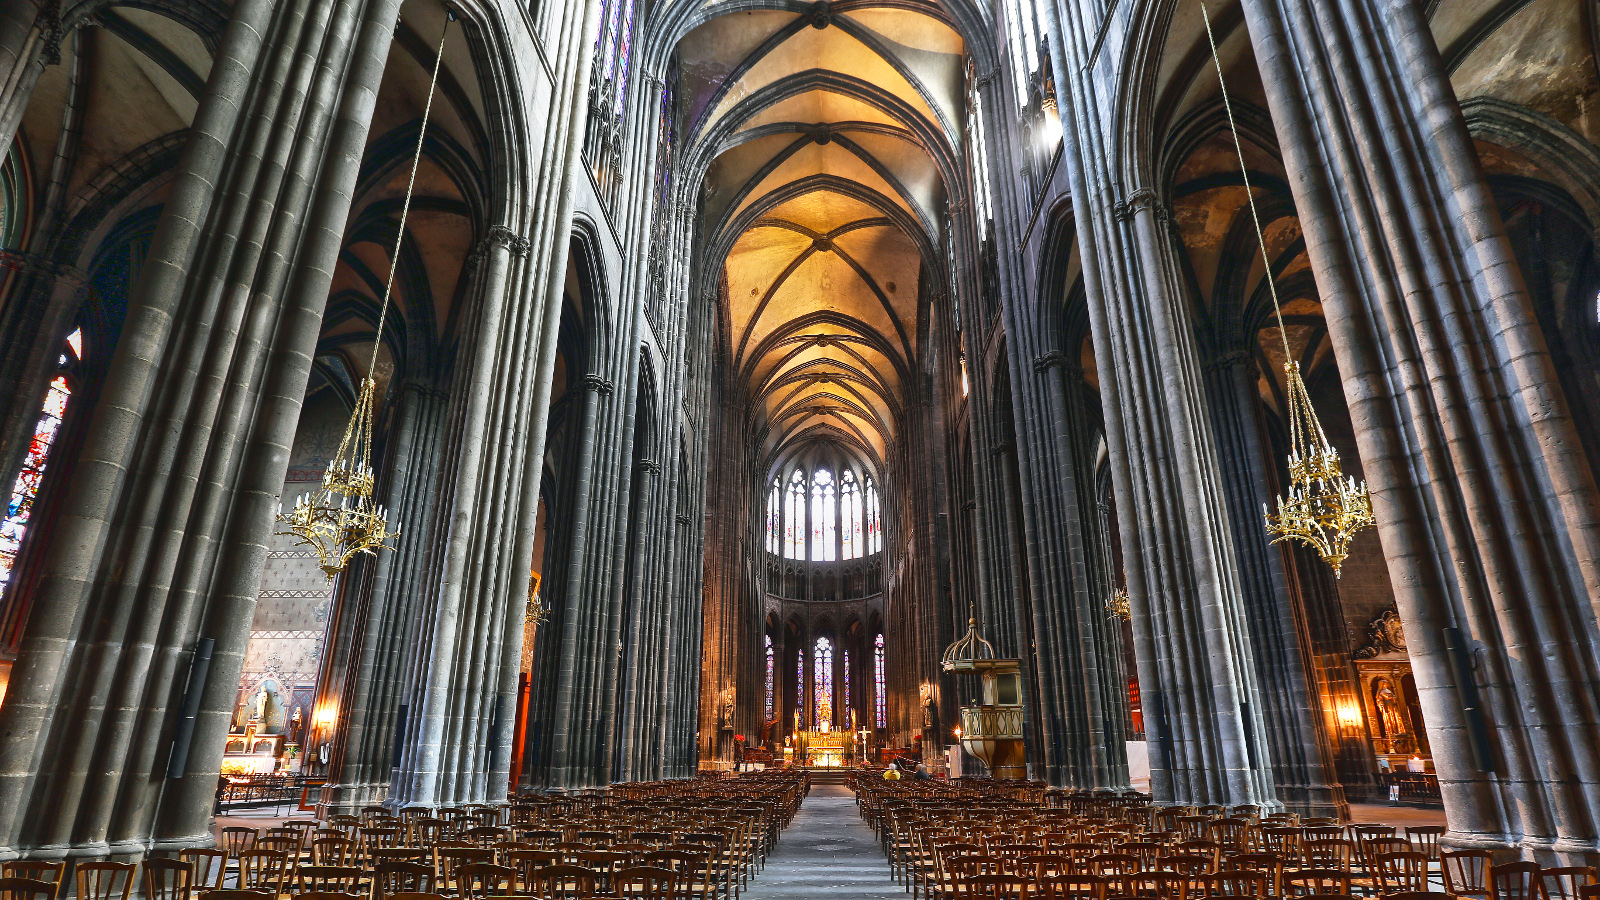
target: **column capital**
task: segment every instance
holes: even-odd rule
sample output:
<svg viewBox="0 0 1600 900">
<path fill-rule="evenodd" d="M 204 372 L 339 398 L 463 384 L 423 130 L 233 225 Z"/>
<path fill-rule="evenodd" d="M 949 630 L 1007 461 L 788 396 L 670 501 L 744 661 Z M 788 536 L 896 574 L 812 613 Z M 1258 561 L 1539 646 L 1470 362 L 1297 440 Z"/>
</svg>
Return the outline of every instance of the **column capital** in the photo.
<svg viewBox="0 0 1600 900">
<path fill-rule="evenodd" d="M 582 387 L 587 390 L 593 391 L 608 397 L 614 393 L 614 382 L 592 373 L 584 376 L 582 380 Z"/>
<path fill-rule="evenodd" d="M 660 475 L 662 468 L 658 461 L 647 458 L 639 458 L 636 463 L 640 470 L 650 475 Z"/>
<path fill-rule="evenodd" d="M 1064 354 L 1059 351 L 1053 351 L 1033 359 L 1033 370 L 1036 375 L 1041 375 L 1047 372 L 1052 368 L 1060 367 L 1066 369 L 1068 362 Z"/>
<path fill-rule="evenodd" d="M 1205 361 L 1204 368 L 1212 370 L 1221 370 L 1230 368 L 1250 366 L 1255 363 L 1255 358 L 1249 351 L 1240 349 L 1219 354 L 1212 358 Z"/>
<path fill-rule="evenodd" d="M 1135 190 L 1126 196 L 1124 200 L 1116 204 L 1113 211 L 1117 220 L 1128 220 L 1141 211 L 1148 209 L 1160 220 L 1166 220 L 1169 211 L 1154 191 L 1146 186 Z"/>
<path fill-rule="evenodd" d="M 501 225 L 495 225 L 490 228 L 483 241 L 484 247 L 492 247 L 497 246 L 507 248 L 515 257 L 526 257 L 531 251 L 531 241 L 517 234 L 508 227 Z"/>
</svg>

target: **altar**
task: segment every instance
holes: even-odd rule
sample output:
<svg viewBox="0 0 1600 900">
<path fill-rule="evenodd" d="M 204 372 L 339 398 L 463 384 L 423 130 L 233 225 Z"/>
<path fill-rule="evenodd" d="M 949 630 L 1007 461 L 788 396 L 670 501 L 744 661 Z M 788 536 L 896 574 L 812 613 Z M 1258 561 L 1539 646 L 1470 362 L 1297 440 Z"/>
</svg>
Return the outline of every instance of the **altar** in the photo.
<svg viewBox="0 0 1600 900">
<path fill-rule="evenodd" d="M 854 735 L 848 730 L 814 729 L 800 731 L 791 738 L 791 748 L 785 754 L 795 765 L 818 768 L 831 768 L 846 767 L 850 765 L 854 748 Z"/>
</svg>

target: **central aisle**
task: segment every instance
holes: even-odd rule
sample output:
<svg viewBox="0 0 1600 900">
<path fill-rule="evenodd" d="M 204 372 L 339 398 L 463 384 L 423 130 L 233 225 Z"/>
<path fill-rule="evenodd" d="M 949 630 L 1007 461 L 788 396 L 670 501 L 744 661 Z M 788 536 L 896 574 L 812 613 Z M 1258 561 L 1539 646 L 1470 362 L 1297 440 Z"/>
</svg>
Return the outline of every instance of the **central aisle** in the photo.
<svg viewBox="0 0 1600 900">
<path fill-rule="evenodd" d="M 842 785 L 814 785 L 789 826 L 782 833 L 762 872 L 751 881 L 744 900 L 812 900 L 824 896 L 863 898 L 867 900 L 904 900 L 907 892 L 890 878 L 889 867 L 871 830 L 860 820 L 852 791 Z"/>
</svg>

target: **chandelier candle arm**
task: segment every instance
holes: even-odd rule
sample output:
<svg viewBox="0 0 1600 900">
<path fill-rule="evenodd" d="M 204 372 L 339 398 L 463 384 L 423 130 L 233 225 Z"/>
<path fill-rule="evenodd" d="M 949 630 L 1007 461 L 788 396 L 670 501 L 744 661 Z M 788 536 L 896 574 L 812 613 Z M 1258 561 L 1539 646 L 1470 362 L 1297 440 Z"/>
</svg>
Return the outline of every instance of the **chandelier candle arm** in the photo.
<svg viewBox="0 0 1600 900">
<path fill-rule="evenodd" d="M 1314 548 L 1338 578 L 1355 534 L 1375 523 L 1367 484 L 1343 475 L 1338 454 L 1323 432 L 1292 351 L 1283 319 L 1274 274 L 1226 86 L 1208 11 L 1203 1 L 1200 5 L 1225 111 L 1264 268 L 1264 276 L 1284 351 L 1285 391 L 1290 439 L 1288 461 L 1290 483 L 1287 497 L 1279 496 L 1275 515 L 1264 502 L 1263 515 L 1272 543 L 1293 539 Z"/>
<path fill-rule="evenodd" d="M 277 520 L 288 528 L 277 534 L 297 538 L 297 545 L 309 545 L 318 556 L 319 566 L 330 581 L 359 553 L 376 556 L 378 550 L 393 550 L 386 542 L 399 536 L 399 530 L 389 531 L 389 510 L 372 497 L 377 482 L 371 463 L 377 366 L 395 277 L 442 62 L 445 40 L 455 13 L 448 11 L 440 38 L 397 231 L 396 240 L 383 296 L 367 375 L 363 378 L 352 414 L 337 451 L 324 473 L 321 489 L 295 497 L 291 512 L 285 513 L 280 502 Z"/>
</svg>

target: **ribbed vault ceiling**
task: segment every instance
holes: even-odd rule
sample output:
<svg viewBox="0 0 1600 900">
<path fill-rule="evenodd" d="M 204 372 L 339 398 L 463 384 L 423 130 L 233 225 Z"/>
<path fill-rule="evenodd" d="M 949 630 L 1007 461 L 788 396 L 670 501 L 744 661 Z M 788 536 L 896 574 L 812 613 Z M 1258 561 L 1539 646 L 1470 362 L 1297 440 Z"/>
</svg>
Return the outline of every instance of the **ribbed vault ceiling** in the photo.
<svg viewBox="0 0 1600 900">
<path fill-rule="evenodd" d="M 896 435 L 909 375 L 917 369 L 916 340 L 926 273 L 939 270 L 934 254 L 943 244 L 945 186 L 935 154 L 960 143 L 953 123 L 961 120 L 964 51 L 961 39 L 937 4 L 912 0 L 859 0 L 786 11 L 732 9 L 731 2 L 706 3 L 707 20 L 680 42 L 680 61 L 692 139 L 708 151 L 705 213 L 712 246 L 725 253 L 729 347 L 740 377 L 747 382 L 767 458 L 774 467 L 804 446 L 835 441 L 881 464 Z"/>
</svg>

